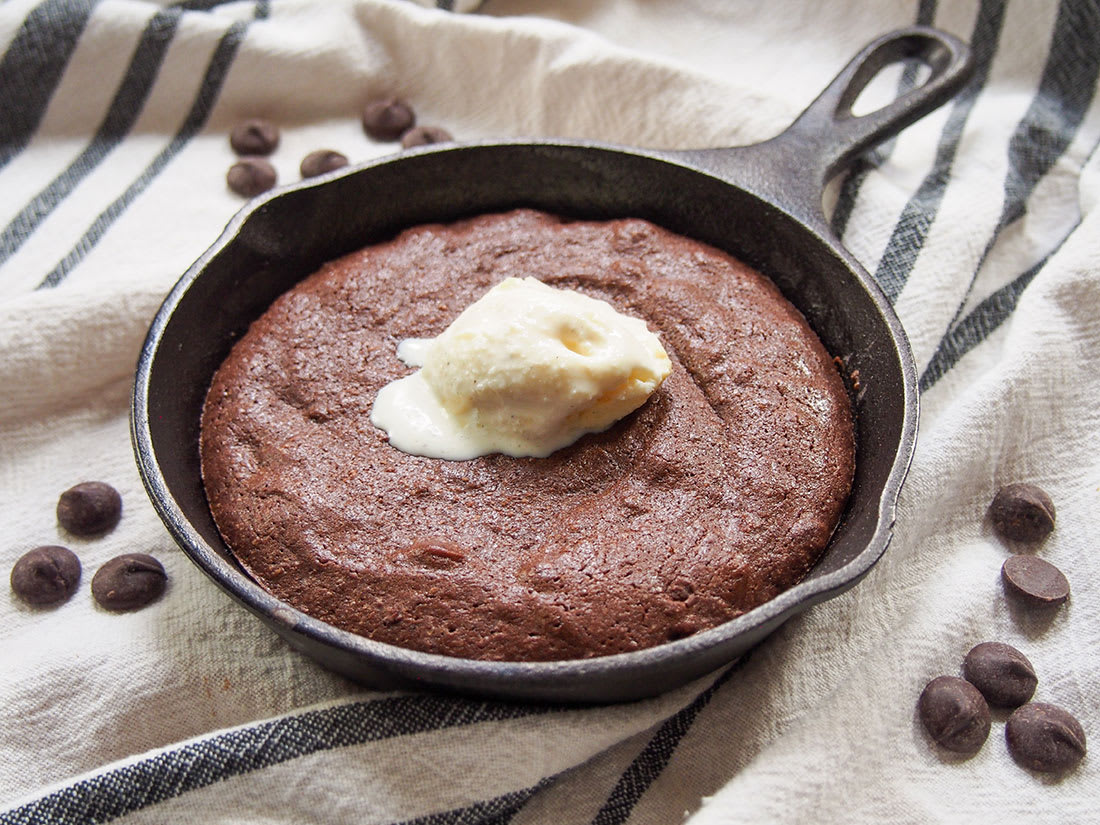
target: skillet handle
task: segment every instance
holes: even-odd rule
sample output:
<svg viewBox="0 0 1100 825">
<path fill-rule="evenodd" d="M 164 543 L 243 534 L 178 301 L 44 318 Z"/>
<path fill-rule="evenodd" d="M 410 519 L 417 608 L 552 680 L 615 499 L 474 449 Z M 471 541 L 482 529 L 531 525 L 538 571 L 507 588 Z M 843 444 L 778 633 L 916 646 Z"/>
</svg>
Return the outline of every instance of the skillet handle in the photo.
<svg viewBox="0 0 1100 825">
<path fill-rule="evenodd" d="M 770 140 L 748 146 L 681 153 L 697 164 L 742 187 L 752 189 L 769 201 L 796 213 L 796 217 L 816 223 L 825 222 L 821 204 L 826 183 L 858 156 L 897 133 L 952 98 L 972 76 L 973 67 L 969 47 L 955 36 L 930 27 L 915 26 L 888 33 L 867 45 L 785 131 Z M 925 82 L 876 111 L 858 117 L 852 113 L 852 105 L 873 78 L 887 65 L 906 59 L 918 59 L 932 70 Z"/>
</svg>

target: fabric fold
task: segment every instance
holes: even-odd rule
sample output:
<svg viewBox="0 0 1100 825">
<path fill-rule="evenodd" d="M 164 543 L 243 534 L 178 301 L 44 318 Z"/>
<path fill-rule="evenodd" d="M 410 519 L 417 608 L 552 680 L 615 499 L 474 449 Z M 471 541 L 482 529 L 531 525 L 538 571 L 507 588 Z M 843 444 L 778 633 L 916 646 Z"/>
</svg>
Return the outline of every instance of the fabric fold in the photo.
<svg viewBox="0 0 1100 825">
<path fill-rule="evenodd" d="M 1099 283 L 1100 105 L 1096 51 L 1100 14 L 1090 0 L 842 1 L 809 8 L 798 0 L 548 4 L 524 0 L 383 0 L 190 2 L 10 0 L 0 7 L 0 556 L 7 570 L 30 547 L 64 543 L 81 557 L 84 578 L 67 604 L 32 609 L 10 592 L 0 602 L 0 822 L 297 823 L 621 823 L 1087 821 L 1094 815 L 1095 758 L 1052 780 L 1024 771 L 1006 752 L 1001 714 L 981 752 L 966 761 L 947 756 L 928 741 L 913 708 L 924 683 L 941 674 L 958 675 L 964 654 L 978 641 L 1004 641 L 1024 651 L 1040 675 L 1036 698 L 1072 711 L 1092 736 L 1100 703 L 1100 606 L 1091 526 L 1098 508 Z M 857 588 L 788 622 L 738 663 L 654 700 L 602 707 L 557 707 L 418 693 L 379 693 L 346 681 L 299 654 L 218 589 L 179 551 L 147 500 L 131 452 L 128 417 L 134 368 L 150 322 L 165 295 L 245 203 L 226 187 L 229 128 L 247 117 L 268 116 L 283 129 L 273 160 L 282 185 L 300 180 L 300 159 L 319 147 L 343 152 L 356 164 L 400 150 L 365 136 L 359 117 L 366 99 L 387 93 L 406 97 L 424 124 L 445 127 L 462 141 L 561 136 L 654 148 L 709 148 L 757 142 L 780 132 L 870 38 L 915 21 L 935 25 L 971 42 L 980 69 L 966 91 L 868 157 L 830 192 L 837 229 L 894 303 L 923 372 L 920 435 L 889 551 Z M 169 591 L 146 610 L 114 615 L 95 606 L 87 586 L 98 565 L 123 552 L 150 552 L 167 568 Z M 985 511 L 998 486 L 1021 480 L 1042 485 L 1058 505 L 1056 531 L 1039 547 L 1009 546 L 992 532 Z M 1004 594 L 999 567 L 1015 552 L 1032 552 L 1057 565 L 1071 581 L 1071 601 L 1047 616 L 1024 611 Z M 107 480 L 123 495 L 123 520 L 111 534 L 81 540 L 58 527 L 54 509 L 61 491 L 87 479 Z M 872 107 L 920 82 L 912 67 L 890 66 L 866 91 Z"/>
</svg>

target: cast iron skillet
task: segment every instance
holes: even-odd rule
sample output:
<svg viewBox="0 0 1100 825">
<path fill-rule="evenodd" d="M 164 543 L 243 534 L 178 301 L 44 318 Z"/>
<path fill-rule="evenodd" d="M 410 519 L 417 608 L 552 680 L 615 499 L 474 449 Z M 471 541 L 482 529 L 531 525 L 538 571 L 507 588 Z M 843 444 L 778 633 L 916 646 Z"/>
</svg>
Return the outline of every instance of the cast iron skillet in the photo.
<svg viewBox="0 0 1100 825">
<path fill-rule="evenodd" d="M 793 615 L 853 587 L 882 555 L 891 537 L 897 498 L 914 449 L 918 410 L 915 367 L 902 328 L 882 293 L 831 231 L 821 208 L 824 185 L 855 157 L 945 102 L 965 83 L 970 70 L 967 46 L 945 33 L 918 26 L 887 35 L 868 45 L 785 132 L 767 142 L 739 148 L 692 151 L 654 151 L 586 142 L 546 141 L 430 147 L 342 171 L 256 198 L 231 221 L 218 241 L 184 274 L 155 317 L 138 363 L 132 410 L 132 436 L 139 468 L 155 508 L 186 554 L 222 587 L 296 648 L 352 680 L 378 687 L 429 687 L 489 696 L 558 701 L 618 701 L 657 694 L 729 663 Z M 716 628 L 646 650 L 593 659 L 542 663 L 482 662 L 410 651 L 356 636 L 309 617 L 266 593 L 238 567 L 212 521 L 201 483 L 197 443 L 201 406 L 213 373 L 235 340 L 272 300 L 322 263 L 419 223 L 449 220 L 524 205 L 581 218 L 641 217 L 728 251 L 767 273 L 804 314 L 829 350 L 859 375 L 859 390 L 852 392 L 857 424 L 857 468 L 849 505 L 822 559 L 804 581 L 759 608 Z M 913 58 L 931 68 L 927 82 L 871 115 L 852 116 L 851 106 L 868 82 L 886 65 Z"/>
</svg>

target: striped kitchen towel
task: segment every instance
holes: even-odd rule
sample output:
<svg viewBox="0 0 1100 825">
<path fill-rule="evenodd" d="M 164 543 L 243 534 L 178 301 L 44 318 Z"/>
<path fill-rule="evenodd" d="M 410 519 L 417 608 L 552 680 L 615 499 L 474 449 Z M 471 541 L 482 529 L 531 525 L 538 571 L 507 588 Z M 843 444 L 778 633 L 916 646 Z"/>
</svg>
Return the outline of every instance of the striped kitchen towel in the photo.
<svg viewBox="0 0 1100 825">
<path fill-rule="evenodd" d="M 0 546 L 6 568 L 34 545 L 69 544 L 82 559 L 87 580 L 66 605 L 34 610 L 9 593 L 0 603 L 0 823 L 615 823 L 1084 822 L 1095 816 L 1096 757 L 1053 779 L 1019 768 L 1005 748 L 1002 714 L 981 752 L 967 760 L 947 757 L 930 745 L 913 710 L 921 689 L 934 675 L 957 674 L 963 656 L 977 641 L 1004 640 L 1025 652 L 1040 675 L 1035 698 L 1071 710 L 1095 739 L 1100 701 L 1100 567 L 1090 526 L 1100 512 L 1100 377 L 1100 99 L 1100 6 L 1093 0 L 847 0 L 818 4 L 724 0 L 571 3 L 254 0 L 8 0 L 0 5 Z M 127 416 L 135 360 L 151 316 L 176 279 L 211 244 L 243 201 L 225 188 L 229 129 L 243 118 L 263 114 L 284 128 L 273 162 L 283 183 L 296 180 L 303 155 L 327 147 L 360 162 L 395 150 L 364 135 L 358 113 L 371 96 L 400 93 L 426 122 L 466 139 L 561 135 L 652 147 L 699 148 L 756 142 L 779 132 L 868 40 L 914 21 L 939 26 L 971 43 L 977 71 L 959 96 L 865 157 L 827 192 L 833 226 L 891 299 L 912 341 L 922 385 L 922 430 L 890 549 L 859 587 L 792 620 L 735 665 L 656 699 L 604 707 L 570 707 L 369 691 L 307 661 L 221 593 L 175 547 L 145 498 L 130 451 Z M 1012 549 L 993 536 L 985 511 L 995 489 L 1013 480 L 1040 483 L 1057 503 L 1057 529 L 1037 551 L 1070 578 L 1070 602 L 1044 615 L 1022 611 L 1003 594 L 999 570 Z M 90 573 L 114 554 L 151 552 L 169 570 L 169 591 L 151 607 L 123 615 L 97 609 L 86 589 Z M 125 500 L 121 525 L 102 538 L 75 540 L 55 525 L 57 493 L 92 476 L 114 484 Z M 887 68 L 856 105 L 872 108 L 922 80 L 915 67 Z"/>
</svg>

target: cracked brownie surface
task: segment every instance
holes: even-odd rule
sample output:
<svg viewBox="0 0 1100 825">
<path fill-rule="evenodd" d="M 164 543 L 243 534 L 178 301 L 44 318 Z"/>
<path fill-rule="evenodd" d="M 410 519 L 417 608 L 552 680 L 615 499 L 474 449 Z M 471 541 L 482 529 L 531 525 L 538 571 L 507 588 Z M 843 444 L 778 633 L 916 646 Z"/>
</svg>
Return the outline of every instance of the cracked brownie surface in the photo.
<svg viewBox="0 0 1100 825">
<path fill-rule="evenodd" d="M 571 221 L 527 209 L 446 224 L 422 226 L 329 263 L 275 301 L 235 346 L 213 379 L 203 412 L 200 448 L 204 483 L 214 520 L 240 563 L 267 590 L 303 612 L 352 632 L 403 647 L 467 658 L 528 661 L 590 657 L 641 649 L 718 625 L 768 600 L 801 579 L 821 553 L 843 510 L 854 468 L 853 422 L 845 389 L 831 358 L 805 321 L 769 280 L 724 253 L 641 220 Z M 659 335 L 673 363 L 671 375 L 645 405 L 608 429 L 543 458 L 485 457 L 458 462 L 407 455 L 390 446 L 369 419 L 377 389 L 411 371 L 395 355 L 402 338 L 435 336 L 493 285 L 509 277 L 531 277 L 608 301 L 619 311 L 642 319 Z"/>
</svg>

